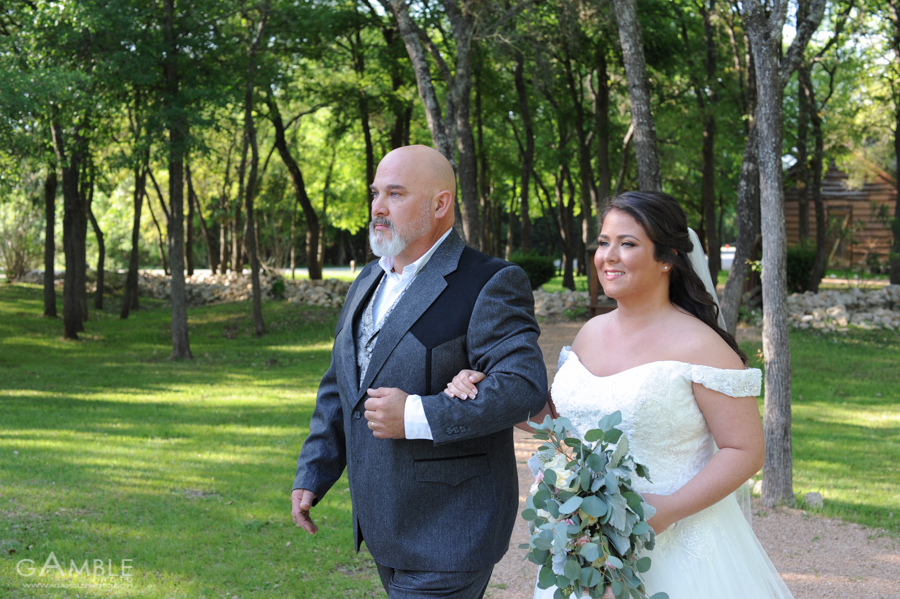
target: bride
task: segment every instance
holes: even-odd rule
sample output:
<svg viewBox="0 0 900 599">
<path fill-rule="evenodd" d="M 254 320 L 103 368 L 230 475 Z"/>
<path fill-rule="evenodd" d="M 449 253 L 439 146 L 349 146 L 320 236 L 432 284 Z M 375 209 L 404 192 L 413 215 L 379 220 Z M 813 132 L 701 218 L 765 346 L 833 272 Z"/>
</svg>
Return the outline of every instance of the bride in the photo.
<svg viewBox="0 0 900 599">
<path fill-rule="evenodd" d="M 691 263 L 692 241 L 684 212 L 675 199 L 661 192 L 627 192 L 612 199 L 604 213 L 595 264 L 605 295 L 618 301 L 618 309 L 587 321 L 568 350 L 564 348 L 547 407 L 532 420 L 542 421 L 544 414 L 564 414 L 582 434 L 606 414 L 621 410 L 623 431 L 635 460 L 649 467 L 652 483 L 643 479 L 634 487 L 657 512 L 648 522 L 657 534 L 656 547 L 645 554 L 652 558 L 651 569 L 643 576 L 648 596 L 664 590 L 671 599 L 782 599 L 792 597 L 753 533 L 734 496 L 735 491 L 762 467 L 764 455 L 763 432 L 756 399 L 760 391 L 761 371 L 746 368 L 747 358 L 731 335 L 717 324 L 718 306 Z M 476 400 L 481 373 L 463 370 L 446 388 L 447 395 Z M 535 590 L 535 599 L 551 599 L 557 587 Z"/>
</svg>

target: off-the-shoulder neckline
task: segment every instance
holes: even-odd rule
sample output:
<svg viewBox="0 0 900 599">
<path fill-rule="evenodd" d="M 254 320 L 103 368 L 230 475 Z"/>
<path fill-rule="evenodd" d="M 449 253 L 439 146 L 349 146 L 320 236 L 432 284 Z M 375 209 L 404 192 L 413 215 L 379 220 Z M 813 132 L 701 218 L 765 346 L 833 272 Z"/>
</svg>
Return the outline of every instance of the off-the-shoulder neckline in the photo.
<svg viewBox="0 0 900 599">
<path fill-rule="evenodd" d="M 738 370 L 736 369 L 724 369 L 711 366 L 694 364 L 689 362 L 674 360 L 657 360 L 634 366 L 610 375 L 596 375 L 588 369 L 580 359 L 578 355 L 567 346 L 569 355 L 574 356 L 583 370 L 593 377 L 599 379 L 611 378 L 637 369 L 652 365 L 668 363 L 675 364 L 680 364 L 688 366 L 705 368 L 723 372 L 728 372 L 739 373 L 750 372 L 757 369 L 747 368 Z"/>
</svg>

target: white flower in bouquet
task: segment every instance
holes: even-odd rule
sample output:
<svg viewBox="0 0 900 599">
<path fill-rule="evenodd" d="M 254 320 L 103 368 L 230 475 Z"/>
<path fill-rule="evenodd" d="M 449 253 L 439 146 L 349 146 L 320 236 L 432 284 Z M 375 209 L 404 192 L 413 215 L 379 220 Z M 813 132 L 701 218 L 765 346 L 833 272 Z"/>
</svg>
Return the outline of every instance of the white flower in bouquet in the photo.
<svg viewBox="0 0 900 599">
<path fill-rule="evenodd" d="M 542 424 L 529 423 L 535 430 L 534 437 L 546 441 L 529 463 L 536 476 L 522 517 L 529 521 L 530 542 L 520 547 L 527 550 L 526 558 L 540 566 L 538 584 L 543 590 L 556 585 L 555 599 L 567 599 L 576 593 L 593 598 L 612 597 L 619 599 L 668 599 L 667 593 L 657 593 L 649 598 L 639 576 L 650 568 L 650 557 L 637 557 L 642 548 L 652 549 L 655 542 L 653 530 L 646 521 L 656 512 L 632 488 L 632 477 L 650 478 L 646 467 L 635 462 L 628 452 L 628 440 L 616 426 L 622 421 L 620 411 L 601 418 L 597 429 L 588 430 L 582 439 L 574 435 L 572 423 L 566 418 L 551 419 L 548 415 Z"/>
</svg>

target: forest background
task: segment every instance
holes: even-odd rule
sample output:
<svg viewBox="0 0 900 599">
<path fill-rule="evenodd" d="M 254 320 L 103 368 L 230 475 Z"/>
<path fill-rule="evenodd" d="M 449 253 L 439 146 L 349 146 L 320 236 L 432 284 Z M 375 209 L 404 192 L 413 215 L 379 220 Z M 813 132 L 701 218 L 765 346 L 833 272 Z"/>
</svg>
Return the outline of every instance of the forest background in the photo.
<svg viewBox="0 0 900 599">
<path fill-rule="evenodd" d="M 817 256 L 807 287 L 815 291 L 825 271 L 824 240 L 829 225 L 821 209 L 821 175 L 832 160 L 861 182 L 869 164 L 895 174 L 900 113 L 900 20 L 894 0 L 727 2 L 722 0 L 466 1 L 211 1 L 140 0 L 59 2 L 22 0 L 3 3 L 0 20 L 0 204 L 5 248 L 19 247 L 4 267 L 9 281 L 43 261 L 46 275 L 45 315 L 56 315 L 53 270 L 64 268 L 63 337 L 77 338 L 88 316 L 87 266 L 96 271 L 101 306 L 104 270 L 128 270 L 121 315 L 138 306 L 137 269 L 157 267 L 171 273 L 173 359 L 190 358 L 183 272 L 252 270 L 255 330 L 263 335 L 259 270 L 305 268 L 310 279 L 321 278 L 323 265 L 367 260 L 368 187 L 379 158 L 393 148 L 413 143 L 432 145 L 450 159 L 459 174 L 458 229 L 469 245 L 508 259 L 518 253 L 559 257 L 565 286 L 572 288 L 607 197 L 628 189 L 661 189 L 678 198 L 706 248 L 714 281 L 719 275 L 722 243 L 738 246 L 723 302 L 728 328 L 734 329 L 750 260 L 761 258 L 766 366 L 767 471 L 790 471 L 790 365 L 784 310 L 785 246 L 782 175 L 793 166 L 803 214 L 816 213 L 816 230 L 801 229 L 801 237 Z M 900 284 L 900 200 L 893 213 L 894 251 L 887 259 L 892 282 Z M 770 501 L 790 495 L 789 473 L 780 491 L 770 484 Z"/>
</svg>

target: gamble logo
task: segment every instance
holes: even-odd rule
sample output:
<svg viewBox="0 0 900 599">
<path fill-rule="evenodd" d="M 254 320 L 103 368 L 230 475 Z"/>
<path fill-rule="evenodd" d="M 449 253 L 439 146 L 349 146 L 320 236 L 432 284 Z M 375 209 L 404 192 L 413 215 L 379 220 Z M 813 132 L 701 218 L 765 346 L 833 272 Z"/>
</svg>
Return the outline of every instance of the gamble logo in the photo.
<svg viewBox="0 0 900 599">
<path fill-rule="evenodd" d="M 69 560 L 67 567 L 56 556 L 52 551 L 40 568 L 35 561 L 30 559 L 19 560 L 16 565 L 16 571 L 20 576 L 31 579 L 35 577 L 39 578 L 55 573 L 54 582 L 30 582 L 24 585 L 28 587 L 55 588 L 82 588 L 96 586 L 107 586 L 132 583 L 132 559 L 124 559 L 117 561 L 110 559 L 85 559 L 79 564 L 75 559 Z"/>
</svg>

